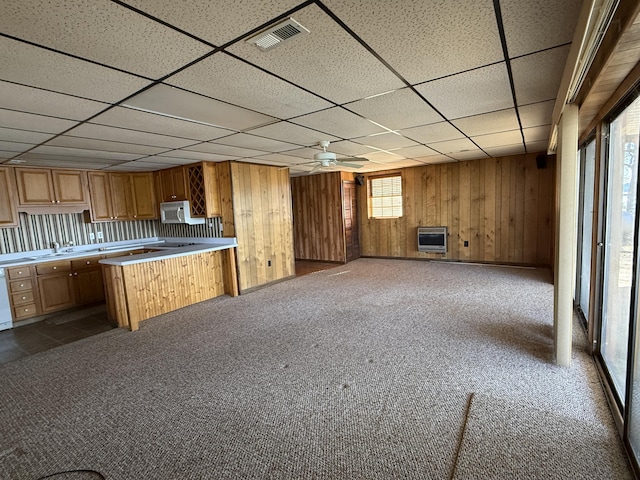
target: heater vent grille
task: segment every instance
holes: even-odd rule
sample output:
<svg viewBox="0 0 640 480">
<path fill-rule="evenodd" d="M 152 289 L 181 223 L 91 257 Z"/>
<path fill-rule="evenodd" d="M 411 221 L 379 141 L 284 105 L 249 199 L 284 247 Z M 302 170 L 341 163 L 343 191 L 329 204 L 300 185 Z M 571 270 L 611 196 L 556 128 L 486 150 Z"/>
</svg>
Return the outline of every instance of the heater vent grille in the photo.
<svg viewBox="0 0 640 480">
<path fill-rule="evenodd" d="M 248 39 L 247 42 L 255 44 L 261 51 L 266 51 L 281 45 L 287 41 L 302 34 L 309 33 L 309 30 L 297 22 L 292 18 L 290 18 L 285 21 L 277 24 Z"/>
</svg>

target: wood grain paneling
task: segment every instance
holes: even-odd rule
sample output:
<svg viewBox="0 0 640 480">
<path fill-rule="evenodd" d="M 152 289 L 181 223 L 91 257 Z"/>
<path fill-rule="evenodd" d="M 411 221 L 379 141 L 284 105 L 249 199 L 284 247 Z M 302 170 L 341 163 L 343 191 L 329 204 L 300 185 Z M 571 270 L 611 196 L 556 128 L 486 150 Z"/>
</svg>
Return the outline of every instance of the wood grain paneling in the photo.
<svg viewBox="0 0 640 480">
<path fill-rule="evenodd" d="M 550 157 L 546 169 L 536 168 L 536 154 L 522 155 L 400 169 L 403 179 L 404 215 L 396 219 L 369 219 L 367 213 L 367 188 L 359 188 L 362 255 L 407 258 L 443 258 L 455 260 L 550 266 L 554 184 L 555 157 Z M 448 251 L 446 255 L 417 252 L 416 227 L 421 226 L 442 226 L 449 228 Z"/>
<path fill-rule="evenodd" d="M 291 178 L 291 186 L 293 203 L 294 239 L 295 258 L 302 260 L 315 260 L 345 262 L 344 224 L 342 214 L 342 202 L 341 181 L 343 172 L 328 172 L 320 174 L 296 177 Z"/>
<path fill-rule="evenodd" d="M 293 244 L 293 232 L 290 182 L 288 169 L 238 162 L 223 162 L 216 165 L 220 187 L 220 196 L 223 218 L 223 235 L 227 237 L 235 236 L 238 242 L 236 266 L 240 292 L 293 276 L 295 272 Z"/>
</svg>

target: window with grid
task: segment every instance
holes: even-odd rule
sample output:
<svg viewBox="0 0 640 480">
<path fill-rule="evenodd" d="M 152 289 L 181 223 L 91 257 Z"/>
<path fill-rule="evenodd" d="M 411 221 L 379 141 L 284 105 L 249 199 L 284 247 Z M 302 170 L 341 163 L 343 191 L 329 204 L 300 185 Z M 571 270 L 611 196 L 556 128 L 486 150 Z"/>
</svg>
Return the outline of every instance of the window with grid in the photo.
<svg viewBox="0 0 640 480">
<path fill-rule="evenodd" d="M 369 180 L 369 218 L 396 218 L 402 216 L 402 177 L 399 175 L 383 176 L 371 177 Z"/>
</svg>

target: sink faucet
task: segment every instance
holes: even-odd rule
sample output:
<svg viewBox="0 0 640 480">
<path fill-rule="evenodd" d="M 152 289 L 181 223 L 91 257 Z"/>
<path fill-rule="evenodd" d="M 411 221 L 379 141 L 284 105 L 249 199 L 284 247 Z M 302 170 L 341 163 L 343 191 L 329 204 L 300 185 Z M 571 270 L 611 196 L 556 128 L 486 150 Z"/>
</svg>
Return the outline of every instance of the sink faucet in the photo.
<svg viewBox="0 0 640 480">
<path fill-rule="evenodd" d="M 53 241 L 51 244 L 52 248 L 54 249 L 54 253 L 58 253 L 59 251 L 60 246 L 58 242 L 57 241 Z"/>
<path fill-rule="evenodd" d="M 65 250 L 65 252 L 72 252 L 73 250 L 72 246 L 73 247 L 75 245 L 73 241 L 67 241 L 64 245 L 64 247 L 68 247 Z"/>
</svg>

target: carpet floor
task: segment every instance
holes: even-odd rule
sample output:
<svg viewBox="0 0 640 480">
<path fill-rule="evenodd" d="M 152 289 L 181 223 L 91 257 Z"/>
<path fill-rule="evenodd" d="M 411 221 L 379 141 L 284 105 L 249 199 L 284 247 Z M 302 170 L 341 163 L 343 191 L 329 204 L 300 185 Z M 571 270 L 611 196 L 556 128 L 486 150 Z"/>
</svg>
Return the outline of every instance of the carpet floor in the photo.
<svg viewBox="0 0 640 480">
<path fill-rule="evenodd" d="M 0 479 L 34 479 L 79 468 L 97 471 L 106 479 L 250 478 L 395 479 L 529 478 L 633 479 L 580 326 L 574 321 L 574 349 L 571 369 L 553 365 L 553 289 L 549 270 L 379 259 L 361 259 L 332 269 L 296 278 L 235 298 L 221 297 L 145 321 L 136 333 L 118 329 L 0 366 Z M 50 478 L 74 480 L 101 478 L 87 471 Z"/>
</svg>

